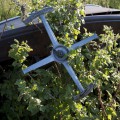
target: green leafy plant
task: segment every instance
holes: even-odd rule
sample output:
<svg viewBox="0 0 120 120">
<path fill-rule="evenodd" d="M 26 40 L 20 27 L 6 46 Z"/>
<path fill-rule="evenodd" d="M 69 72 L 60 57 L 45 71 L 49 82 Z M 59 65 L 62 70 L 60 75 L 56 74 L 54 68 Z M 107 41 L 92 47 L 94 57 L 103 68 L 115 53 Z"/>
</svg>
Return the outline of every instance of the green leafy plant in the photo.
<svg viewBox="0 0 120 120">
<path fill-rule="evenodd" d="M 32 49 L 28 46 L 27 41 L 25 43 L 24 41 L 20 44 L 18 40 L 14 40 L 15 42 L 15 44 L 12 44 L 11 47 L 12 48 L 9 52 L 9 56 L 15 60 L 13 63 L 13 66 L 18 66 L 19 67 L 24 66 L 22 64 L 26 59 L 29 55 L 28 52 L 32 51 Z"/>
<path fill-rule="evenodd" d="M 89 94 L 86 98 L 82 99 L 77 102 L 73 101 L 72 96 L 77 94 L 79 92 L 68 74 L 64 68 L 60 64 L 54 63 L 51 66 L 44 69 L 38 69 L 28 74 L 24 75 L 23 76 L 21 67 L 25 64 L 24 61 L 27 60 L 28 53 L 32 50 L 24 41 L 20 44 L 17 40 L 11 47 L 11 49 L 9 52 L 9 56 L 15 59 L 13 66 L 15 67 L 10 66 L 5 69 L 2 65 L 0 71 L 0 79 L 4 81 L 0 85 L 0 93 L 2 97 L 0 112 L 4 117 L 1 119 L 6 120 L 6 119 L 11 120 L 15 119 L 18 120 L 22 119 L 29 120 L 27 119 L 34 120 L 54 120 L 58 119 L 62 120 L 115 120 L 120 119 L 120 106 L 119 108 L 120 102 L 120 62 L 120 47 L 118 43 L 120 36 L 119 34 L 114 34 L 112 28 L 105 26 L 104 29 L 104 34 L 100 35 L 100 39 L 97 41 L 93 41 L 86 45 L 70 54 L 69 61 L 75 70 L 79 79 L 86 88 L 87 83 L 88 84 L 95 81 L 96 82 L 96 86 L 92 93 Z M 82 22 L 80 18 L 84 17 L 84 11 L 81 2 L 77 0 L 73 0 L 65 1 L 64 0 L 58 1 L 53 1 L 49 0 L 41 3 L 41 7 L 45 5 L 50 5 L 54 6 L 55 10 L 53 13 L 46 15 L 59 41 L 65 45 L 69 46 L 77 40 L 78 34 L 80 34 L 79 30 L 81 22 Z M 83 38 L 88 36 L 92 34 L 87 32 L 82 36 Z M 34 5 L 36 2 L 34 0 Z"/>
<path fill-rule="evenodd" d="M 18 100 L 20 101 L 23 100 L 27 105 L 27 110 L 31 112 L 33 116 L 36 115 L 40 115 L 39 119 L 92 119 L 90 120 L 99 119 L 105 119 L 110 120 L 115 119 L 119 119 L 119 111 L 120 113 L 119 106 L 119 94 L 120 90 L 119 86 L 120 82 L 120 77 L 119 68 L 120 66 L 119 61 L 120 49 L 118 46 L 117 40 L 120 38 L 119 34 L 115 35 L 110 27 L 105 26 L 104 28 L 105 34 L 100 35 L 100 39 L 98 42 L 94 41 L 82 48 L 80 53 L 75 55 L 70 61 L 73 65 L 77 72 L 80 80 L 84 84 L 92 82 L 97 79 L 97 85 L 93 92 L 88 96 L 77 103 L 72 100 L 72 95 L 76 93 L 75 90 L 77 90 L 65 70 L 59 65 L 55 63 L 49 68 L 45 70 L 43 69 L 39 69 L 17 80 L 15 84 L 18 86 L 19 94 Z"/>
</svg>

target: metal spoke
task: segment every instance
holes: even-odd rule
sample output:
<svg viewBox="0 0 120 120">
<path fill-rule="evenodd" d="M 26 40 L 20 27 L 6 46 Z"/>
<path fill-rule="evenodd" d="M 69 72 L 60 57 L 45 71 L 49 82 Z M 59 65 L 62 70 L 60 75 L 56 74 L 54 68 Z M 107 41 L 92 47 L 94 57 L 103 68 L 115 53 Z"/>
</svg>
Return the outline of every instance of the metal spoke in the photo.
<svg viewBox="0 0 120 120">
<path fill-rule="evenodd" d="M 23 70 L 24 75 L 25 74 L 31 71 L 43 66 L 53 61 L 54 61 L 54 59 L 53 55 L 51 55 L 42 60 L 34 64 Z"/>
<path fill-rule="evenodd" d="M 66 62 L 68 61 L 66 61 L 62 63 L 66 69 L 73 80 L 77 86 L 80 91 L 80 92 L 84 92 L 85 91 L 83 87 L 78 79 L 78 78 L 75 73 L 71 66 Z"/>
<path fill-rule="evenodd" d="M 93 40 L 98 38 L 97 34 L 94 34 L 94 35 L 83 40 L 72 45 L 70 49 L 71 51 L 73 49 L 74 50 L 80 47 Z"/>
<path fill-rule="evenodd" d="M 31 15 L 24 21 L 22 21 L 26 24 L 27 24 L 33 21 L 33 20 L 41 15 L 43 15 L 49 12 L 52 12 L 53 10 L 53 8 L 51 7 L 44 7 L 42 10 L 31 13 Z"/>
<path fill-rule="evenodd" d="M 59 45 L 59 44 L 51 28 L 44 15 L 40 15 L 40 17 L 42 21 L 42 22 L 44 25 L 49 36 L 54 48 Z"/>
</svg>

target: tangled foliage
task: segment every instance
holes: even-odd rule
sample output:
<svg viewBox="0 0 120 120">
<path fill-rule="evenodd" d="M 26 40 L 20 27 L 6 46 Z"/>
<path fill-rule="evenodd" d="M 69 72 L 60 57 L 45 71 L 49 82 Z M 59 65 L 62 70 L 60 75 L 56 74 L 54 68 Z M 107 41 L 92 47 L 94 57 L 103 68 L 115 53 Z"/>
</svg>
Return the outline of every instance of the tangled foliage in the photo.
<svg viewBox="0 0 120 120">
<path fill-rule="evenodd" d="M 17 42 L 14 44 L 9 52 L 10 56 L 15 59 L 14 67 L 6 67 L 8 68 L 1 67 L 0 72 L 0 79 L 4 81 L 0 85 L 0 93 L 2 98 L 0 102 L 1 106 L 0 111 L 3 120 L 18 120 L 22 119 L 27 120 L 54 120 L 58 119 L 62 120 L 115 120 L 120 119 L 120 82 L 120 47 L 118 43 L 119 38 L 120 38 L 119 34 L 114 34 L 112 28 L 105 26 L 104 29 L 104 34 L 100 35 L 100 39 L 97 41 L 93 41 L 81 48 L 75 51 L 70 55 L 69 60 L 70 63 L 76 71 L 77 75 L 79 79 L 82 83 L 85 88 L 90 83 L 96 81 L 96 86 L 92 93 L 88 96 L 76 102 L 72 100 L 72 96 L 78 94 L 79 92 L 68 74 L 64 68 L 60 64 L 54 63 L 49 67 L 45 69 L 38 69 L 28 74 L 24 75 L 21 72 L 21 68 L 18 68 L 18 65 L 23 65 L 23 63 L 26 59 L 28 52 L 32 50 L 29 47 L 25 42 L 21 43 Z M 44 2 L 40 5 L 51 5 L 55 7 L 55 12 L 51 14 L 48 14 L 47 18 L 51 24 L 52 28 L 56 34 L 59 41 L 64 45 L 69 46 L 73 43 L 76 42 L 78 34 L 80 34 L 79 30 L 81 22 L 80 21 L 80 17 L 84 16 L 81 2 L 77 0 L 70 0 L 67 3 L 65 0 L 57 1 L 52 0 L 47 0 L 47 2 Z M 84 37 L 91 34 L 85 33 Z M 36 5 L 37 0 L 33 3 Z M 81 7 L 80 11 L 77 7 L 80 8 Z"/>
<path fill-rule="evenodd" d="M 32 50 L 28 45 L 26 40 L 26 42 L 22 41 L 21 45 L 18 40 L 14 40 L 15 42 L 15 44 L 12 44 L 11 47 L 13 49 L 10 49 L 9 54 L 9 56 L 15 60 L 12 65 L 14 66 L 18 66 L 19 67 L 24 66 L 22 64 L 26 59 L 29 55 L 28 52 L 32 51 Z"/>
</svg>

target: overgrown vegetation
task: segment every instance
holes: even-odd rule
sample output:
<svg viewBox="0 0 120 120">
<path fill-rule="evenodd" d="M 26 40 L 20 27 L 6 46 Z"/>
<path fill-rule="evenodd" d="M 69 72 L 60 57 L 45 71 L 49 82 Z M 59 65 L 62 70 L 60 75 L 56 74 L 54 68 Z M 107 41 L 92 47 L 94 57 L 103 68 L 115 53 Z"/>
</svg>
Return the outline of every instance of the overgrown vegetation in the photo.
<svg viewBox="0 0 120 120">
<path fill-rule="evenodd" d="M 22 13 L 21 14 L 21 9 L 20 5 L 21 5 L 25 5 L 26 7 L 26 11 L 29 12 L 33 11 L 33 10 L 37 9 L 46 3 L 46 2 L 43 1 L 45 0 L 4 0 L 0 0 L 0 7 L 1 5 L 0 10 L 0 21 L 7 19 L 14 16 L 21 15 Z M 85 3 L 83 4 L 89 4 L 87 3 L 91 4 L 95 4 L 100 5 L 107 7 L 114 8 L 120 8 L 120 4 L 119 0 L 83 0 L 85 1 L 81 0 L 81 2 Z M 19 2 L 17 3 L 16 1 L 17 1 Z M 19 6 L 18 3 L 20 4 Z"/>
<path fill-rule="evenodd" d="M 13 65 L 5 66 L 1 65 L 0 70 L 0 81 L 1 79 L 0 88 L 1 99 L 0 103 L 1 107 L 0 109 L 0 113 L 2 116 L 2 120 L 22 120 L 20 119 L 29 120 L 92 120 L 119 120 L 120 118 L 120 71 L 120 47 L 117 41 L 120 39 L 120 34 L 115 34 L 111 27 L 104 26 L 104 34 L 100 35 L 100 39 L 97 41 L 93 41 L 81 48 L 73 52 L 70 56 L 69 61 L 75 70 L 80 80 L 85 87 L 90 83 L 96 81 L 96 86 L 92 93 L 90 93 L 87 97 L 76 102 L 72 100 L 72 96 L 78 94 L 78 91 L 67 72 L 60 64 L 54 63 L 49 67 L 45 69 L 38 69 L 28 74 L 23 75 L 22 71 L 22 67 L 25 67 L 26 57 L 28 56 L 28 52 L 32 50 L 25 42 L 20 43 L 17 41 L 11 46 L 11 50 L 9 52 L 9 56 L 15 60 Z M 82 3 L 78 0 L 69 0 L 69 2 L 65 0 L 61 0 L 57 2 L 54 0 L 48 0 L 40 2 L 36 0 L 37 1 L 33 1 L 35 6 L 40 6 L 37 8 L 41 8 L 46 5 L 53 6 L 55 10 L 53 13 L 49 13 L 47 17 L 51 25 L 53 30 L 58 33 L 57 39 L 64 45 L 69 46 L 75 42 L 76 42 L 80 30 L 79 29 L 82 22 L 81 20 L 84 16 L 84 12 Z M 86 32 L 82 37 L 82 38 L 90 36 L 92 34 Z M 31 62 L 30 60 L 26 63 Z"/>
</svg>

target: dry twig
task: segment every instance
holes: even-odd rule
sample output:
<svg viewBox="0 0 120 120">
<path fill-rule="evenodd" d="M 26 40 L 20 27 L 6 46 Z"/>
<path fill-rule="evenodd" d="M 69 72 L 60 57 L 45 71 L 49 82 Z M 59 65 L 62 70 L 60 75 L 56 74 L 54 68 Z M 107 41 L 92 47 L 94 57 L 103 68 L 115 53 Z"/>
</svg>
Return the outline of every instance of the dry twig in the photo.
<svg viewBox="0 0 120 120">
<path fill-rule="evenodd" d="M 105 120 L 108 120 L 107 115 L 104 104 L 103 105 L 102 97 L 101 99 L 102 92 L 100 88 L 100 86 L 97 87 L 98 95 L 98 100 L 100 104 L 102 111 L 103 116 L 107 119 Z"/>
</svg>

